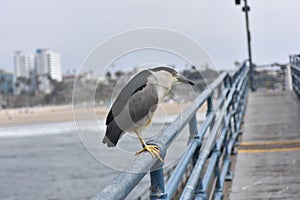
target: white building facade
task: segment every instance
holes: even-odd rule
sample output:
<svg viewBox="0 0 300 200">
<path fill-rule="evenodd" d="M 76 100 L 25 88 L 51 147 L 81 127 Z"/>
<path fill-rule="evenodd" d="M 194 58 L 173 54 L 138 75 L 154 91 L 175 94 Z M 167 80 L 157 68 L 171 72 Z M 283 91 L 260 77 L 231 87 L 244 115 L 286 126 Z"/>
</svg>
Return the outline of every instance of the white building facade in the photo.
<svg viewBox="0 0 300 200">
<path fill-rule="evenodd" d="M 30 78 L 30 74 L 34 71 L 34 66 L 35 62 L 34 61 L 34 54 L 30 53 L 26 53 L 23 51 L 15 51 L 14 56 L 14 69 L 16 78 L 22 77 L 25 78 Z"/>
<path fill-rule="evenodd" d="M 34 91 L 38 89 L 46 93 L 50 93 L 52 88 L 51 83 L 51 79 L 60 82 L 62 81 L 62 75 L 60 54 L 49 49 L 37 49 L 35 54 L 31 53 L 27 53 L 23 51 L 14 51 L 14 64 L 15 76 L 17 80 L 18 86 L 15 88 L 17 93 L 21 93 L 22 91 L 29 92 Z"/>
<path fill-rule="evenodd" d="M 50 76 L 50 78 L 59 82 L 63 81 L 62 80 L 62 76 L 61 63 L 60 54 L 56 52 L 52 51 L 48 49 L 37 49 L 35 57 L 35 64 L 36 74 L 39 75 Z"/>
<path fill-rule="evenodd" d="M 48 70 L 49 72 L 48 68 L 47 57 L 47 52 L 50 50 L 48 49 L 38 49 L 36 50 L 35 59 L 35 70 L 37 75 L 48 75 Z"/>
<path fill-rule="evenodd" d="M 56 52 L 50 51 L 49 51 L 47 55 L 47 61 L 49 69 L 49 74 L 51 78 L 60 82 L 62 81 L 62 76 L 61 63 L 60 54 Z"/>
</svg>

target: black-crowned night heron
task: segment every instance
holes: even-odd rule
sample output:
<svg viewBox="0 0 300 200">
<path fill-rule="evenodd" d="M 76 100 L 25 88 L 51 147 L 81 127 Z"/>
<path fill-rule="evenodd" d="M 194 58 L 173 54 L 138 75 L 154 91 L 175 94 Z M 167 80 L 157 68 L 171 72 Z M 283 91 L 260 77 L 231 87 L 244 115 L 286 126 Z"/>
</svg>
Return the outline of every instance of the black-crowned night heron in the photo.
<svg viewBox="0 0 300 200">
<path fill-rule="evenodd" d="M 153 157 L 156 156 L 162 161 L 163 161 L 159 154 L 159 147 L 155 145 L 147 145 L 141 135 L 141 131 L 150 124 L 154 113 L 157 108 L 159 102 L 168 94 L 171 89 L 171 87 L 174 83 L 179 82 L 194 85 L 192 82 L 179 75 L 179 74 L 175 69 L 164 66 L 158 67 L 141 71 L 130 80 L 123 88 L 114 102 L 108 114 L 106 121 L 107 128 L 105 136 L 102 142 L 109 147 L 117 146 L 116 145 L 118 141 L 125 132 L 135 132 L 139 139 L 142 145 L 142 150 L 138 151 L 136 155 L 146 151 L 150 152 Z"/>
</svg>

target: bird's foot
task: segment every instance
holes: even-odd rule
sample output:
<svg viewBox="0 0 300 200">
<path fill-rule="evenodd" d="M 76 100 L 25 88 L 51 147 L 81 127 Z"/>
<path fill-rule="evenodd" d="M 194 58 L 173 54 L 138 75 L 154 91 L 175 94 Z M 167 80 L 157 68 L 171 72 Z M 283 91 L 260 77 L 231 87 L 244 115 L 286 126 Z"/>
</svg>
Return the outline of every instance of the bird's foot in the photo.
<svg viewBox="0 0 300 200">
<path fill-rule="evenodd" d="M 138 155 L 145 151 L 147 151 L 153 156 L 151 157 L 155 157 L 156 156 L 159 160 L 163 162 L 163 160 L 160 155 L 159 152 L 160 151 L 158 146 L 154 145 L 145 145 L 141 150 L 135 153 L 135 155 Z"/>
</svg>

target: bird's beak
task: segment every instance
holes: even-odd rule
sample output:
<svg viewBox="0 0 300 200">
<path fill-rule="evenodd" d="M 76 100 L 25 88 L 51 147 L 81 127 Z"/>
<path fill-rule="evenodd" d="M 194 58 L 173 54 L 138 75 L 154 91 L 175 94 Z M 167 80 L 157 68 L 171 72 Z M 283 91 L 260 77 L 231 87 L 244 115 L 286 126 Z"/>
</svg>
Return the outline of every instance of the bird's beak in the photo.
<svg viewBox="0 0 300 200">
<path fill-rule="evenodd" d="M 187 80 L 187 79 L 180 75 L 180 76 L 177 77 L 178 82 L 185 83 L 185 84 L 196 85 L 191 81 Z"/>
</svg>

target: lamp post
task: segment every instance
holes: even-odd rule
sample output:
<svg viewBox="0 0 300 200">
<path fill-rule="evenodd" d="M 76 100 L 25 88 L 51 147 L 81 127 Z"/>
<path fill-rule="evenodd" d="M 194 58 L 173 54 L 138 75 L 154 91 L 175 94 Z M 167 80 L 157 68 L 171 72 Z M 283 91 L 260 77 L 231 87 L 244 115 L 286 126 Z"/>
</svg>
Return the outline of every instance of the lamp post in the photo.
<svg viewBox="0 0 300 200">
<path fill-rule="evenodd" d="M 247 3 L 247 0 L 244 0 L 244 6 L 242 7 L 242 11 L 245 12 L 246 25 L 247 35 L 248 52 L 248 56 L 250 67 L 250 75 L 249 80 L 250 86 L 252 91 L 255 91 L 254 82 L 254 73 L 252 60 L 251 45 L 251 37 L 249 25 L 249 18 L 248 13 L 250 10 L 250 8 Z M 241 1 L 242 0 L 235 0 L 236 5 L 240 5 Z"/>
</svg>

